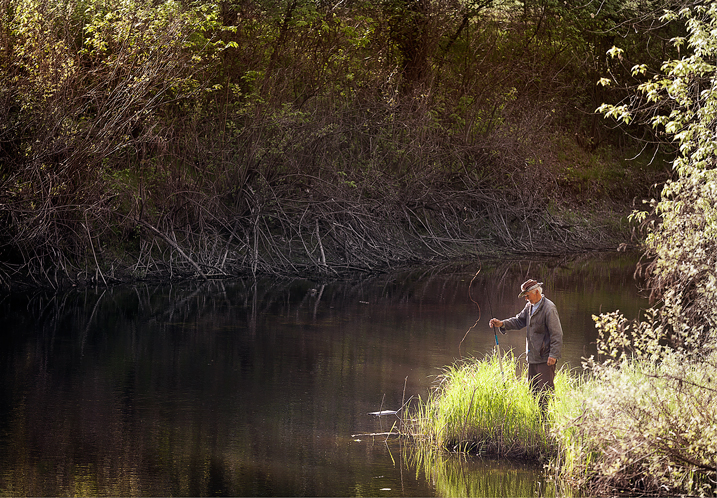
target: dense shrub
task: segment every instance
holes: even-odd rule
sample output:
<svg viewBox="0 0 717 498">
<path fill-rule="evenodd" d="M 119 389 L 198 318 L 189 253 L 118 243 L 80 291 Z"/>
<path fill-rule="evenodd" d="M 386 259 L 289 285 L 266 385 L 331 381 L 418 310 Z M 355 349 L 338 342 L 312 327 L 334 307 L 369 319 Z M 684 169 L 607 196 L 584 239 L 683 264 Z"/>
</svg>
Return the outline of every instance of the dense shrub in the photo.
<svg viewBox="0 0 717 498">
<path fill-rule="evenodd" d="M 713 496 L 717 486 L 715 475 L 717 463 L 717 414 L 713 408 L 717 400 L 717 356 L 713 354 L 698 365 L 675 354 L 661 362 L 627 361 L 608 367 L 593 368 L 594 378 L 581 390 L 573 393 L 573 399 L 580 407 L 579 416 L 558 419 L 553 432 L 560 448 L 550 465 L 561 482 L 596 495 L 613 495 L 617 493 L 640 493 L 654 495 L 688 495 Z"/>
</svg>

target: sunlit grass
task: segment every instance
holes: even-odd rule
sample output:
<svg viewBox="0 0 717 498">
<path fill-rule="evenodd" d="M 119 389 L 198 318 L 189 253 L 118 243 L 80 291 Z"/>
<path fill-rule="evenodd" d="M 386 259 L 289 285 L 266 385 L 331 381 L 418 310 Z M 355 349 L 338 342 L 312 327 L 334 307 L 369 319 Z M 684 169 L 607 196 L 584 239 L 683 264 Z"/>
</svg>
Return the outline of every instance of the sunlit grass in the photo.
<svg viewBox="0 0 717 498">
<path fill-rule="evenodd" d="M 519 367 L 518 362 L 511 353 L 502 356 L 502 369 L 498 356 L 492 355 L 482 359 L 470 359 L 447 367 L 438 380 L 436 388 L 425 401 L 420 401 L 416 409 L 408 414 L 406 425 L 415 439 L 445 449 L 503 456 L 531 458 L 541 458 L 551 453 L 550 421 L 564 412 L 571 412 L 576 409 L 566 400 L 562 399 L 564 393 L 569 392 L 575 380 L 561 370 L 557 375 L 555 399 L 550 404 L 547 416 L 542 416 L 538 405 L 528 386 L 525 369 Z"/>
</svg>

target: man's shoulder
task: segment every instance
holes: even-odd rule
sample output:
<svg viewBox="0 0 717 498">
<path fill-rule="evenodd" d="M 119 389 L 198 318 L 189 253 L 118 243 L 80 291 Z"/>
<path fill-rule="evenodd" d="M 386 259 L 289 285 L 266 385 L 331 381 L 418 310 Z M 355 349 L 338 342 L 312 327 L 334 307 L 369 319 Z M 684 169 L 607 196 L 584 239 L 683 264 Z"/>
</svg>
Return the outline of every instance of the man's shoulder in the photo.
<svg viewBox="0 0 717 498">
<path fill-rule="evenodd" d="M 557 308 L 553 301 L 544 296 L 543 297 L 544 305 L 546 310 L 549 309 L 557 309 Z"/>
</svg>

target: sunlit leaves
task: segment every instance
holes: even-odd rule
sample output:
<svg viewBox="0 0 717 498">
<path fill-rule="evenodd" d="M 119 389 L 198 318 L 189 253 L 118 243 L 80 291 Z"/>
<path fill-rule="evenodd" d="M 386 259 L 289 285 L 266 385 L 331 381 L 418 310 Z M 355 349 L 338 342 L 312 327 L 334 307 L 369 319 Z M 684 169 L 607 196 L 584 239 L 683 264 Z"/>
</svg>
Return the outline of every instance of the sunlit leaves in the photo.
<svg viewBox="0 0 717 498">
<path fill-rule="evenodd" d="M 640 467 L 659 487 L 688 494 L 711 495 L 715 492 L 714 471 L 704 472 L 700 468 L 714 469 L 717 462 L 717 448 L 712 444 L 701 444 L 705 437 L 712 439 L 717 432 L 717 421 L 714 416 L 714 383 L 717 360 L 717 308 L 713 305 L 717 282 L 717 137 L 714 132 L 717 121 L 717 68 L 713 62 L 717 59 L 717 3 L 709 3 L 666 13 L 662 20 L 684 23 L 688 36 L 672 38 L 671 42 L 684 57 L 666 61 L 661 68 L 662 73 L 639 86 L 638 91 L 656 106 L 649 122 L 663 130 L 679 147 L 679 154 L 672 164 L 677 176 L 665 184 L 659 201 L 652 205 L 658 222 L 647 225 L 646 252 L 653 261 L 650 267 L 649 283 L 659 302 L 638 321 L 628 321 L 618 311 L 594 317 L 600 333 L 599 350 L 606 362 L 591 364 L 595 372 L 614 383 L 613 393 L 605 393 L 605 405 L 623 417 L 622 425 L 635 428 L 626 432 L 616 425 L 611 446 L 615 454 L 642 455 Z M 630 387 L 624 374 L 635 370 L 635 360 L 656 369 L 655 373 L 640 373 L 644 382 L 654 385 L 651 403 L 642 403 L 642 397 L 626 392 Z M 633 111 L 633 107 L 602 105 L 598 112 L 622 122 Z M 605 475 L 617 476 L 631 471 L 623 460 L 613 460 L 612 466 L 603 470 Z M 695 405 L 697 415 L 687 423 L 679 412 L 680 406 Z M 633 215 L 634 220 L 647 223 L 648 213 L 644 211 Z M 633 66 L 633 76 L 646 74 L 643 66 Z M 614 49 L 610 55 L 618 57 L 623 53 Z M 608 428 L 603 422 L 600 432 Z"/>
<path fill-rule="evenodd" d="M 610 57 L 617 57 L 619 58 L 623 56 L 624 52 L 624 50 L 615 46 L 613 46 L 607 52 Z"/>
<path fill-rule="evenodd" d="M 650 121 L 653 126 L 662 127 L 679 147 L 679 155 L 672 165 L 679 176 L 665 185 L 661 199 L 655 210 L 661 222 L 648 231 L 646 242 L 649 254 L 655 257 L 652 284 L 662 295 L 665 304 L 662 311 L 667 331 L 674 334 L 673 340 L 679 343 L 689 343 L 687 338 L 681 336 L 683 330 L 702 328 L 707 324 L 717 323 L 717 315 L 712 306 L 703 306 L 713 298 L 704 282 L 714 281 L 717 270 L 717 242 L 714 236 L 717 217 L 715 213 L 717 181 L 713 172 L 717 166 L 717 149 L 714 126 L 717 121 L 717 94 L 714 90 L 717 70 L 713 62 L 717 56 L 717 6 L 713 3 L 692 9 L 683 9 L 678 13 L 667 14 L 663 19 L 685 22 L 689 36 L 673 38 L 672 43 L 681 49 L 691 51 L 681 58 L 667 61 L 661 66 L 662 74 L 640 85 L 639 89 L 650 101 L 662 106 L 663 111 L 652 116 Z M 606 116 L 624 122 L 633 110 L 630 106 L 614 106 L 604 105 L 598 110 Z M 615 49 L 611 55 L 619 56 L 621 52 Z"/>
<path fill-rule="evenodd" d="M 629 105 L 620 105 L 602 104 L 596 111 L 603 114 L 607 117 L 629 124 L 632 118 L 630 111 Z"/>
<path fill-rule="evenodd" d="M 632 67 L 631 72 L 633 76 L 641 75 L 645 75 L 647 71 L 647 65 L 645 64 L 640 64 Z"/>
</svg>

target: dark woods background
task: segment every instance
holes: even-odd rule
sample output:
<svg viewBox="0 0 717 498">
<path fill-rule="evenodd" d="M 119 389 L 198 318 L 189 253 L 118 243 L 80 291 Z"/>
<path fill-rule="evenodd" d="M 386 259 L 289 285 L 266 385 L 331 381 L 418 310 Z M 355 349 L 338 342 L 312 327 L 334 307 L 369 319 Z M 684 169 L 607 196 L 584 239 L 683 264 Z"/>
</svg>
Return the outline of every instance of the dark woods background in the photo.
<svg viewBox="0 0 717 498">
<path fill-rule="evenodd" d="M 21 282 L 56 286 L 84 282 L 107 283 L 124 279 L 254 274 L 340 274 L 501 249 L 540 252 L 615 246 L 624 239 L 626 225 L 619 218 L 666 176 L 669 148 L 659 152 L 650 127 L 614 128 L 594 111 L 601 103 L 621 101 L 635 83 L 627 59 L 608 63 L 606 52 L 615 44 L 642 62 L 659 63 L 675 55 L 669 41 L 681 28 L 658 21 L 668 1 L 498 1 L 404 0 L 165 2 L 146 0 L 0 0 L 0 281 L 5 288 Z M 624 84 L 610 87 L 595 85 L 600 78 L 613 76 Z"/>
</svg>

